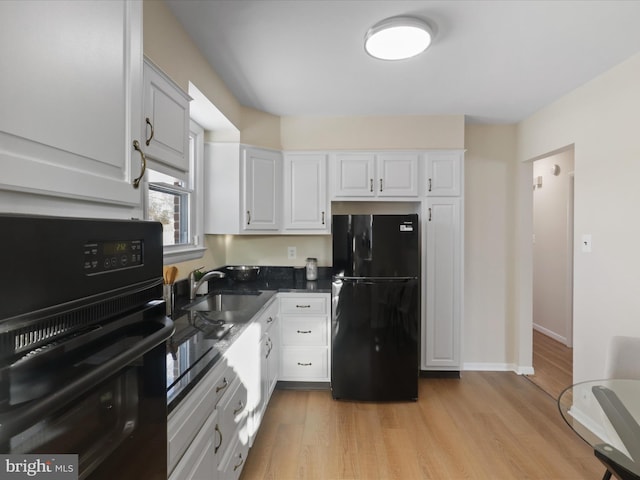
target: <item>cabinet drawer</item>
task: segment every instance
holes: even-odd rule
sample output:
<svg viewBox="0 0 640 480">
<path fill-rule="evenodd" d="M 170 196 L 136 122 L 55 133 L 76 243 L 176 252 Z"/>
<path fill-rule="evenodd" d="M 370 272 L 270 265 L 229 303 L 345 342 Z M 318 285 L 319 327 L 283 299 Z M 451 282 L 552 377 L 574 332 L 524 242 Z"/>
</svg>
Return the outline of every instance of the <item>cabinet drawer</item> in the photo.
<svg viewBox="0 0 640 480">
<path fill-rule="evenodd" d="M 226 480 L 236 480 L 239 478 L 245 463 L 249 450 L 249 446 L 248 442 L 243 442 L 237 435 L 235 437 L 229 446 L 228 450 L 219 467 L 219 478 Z"/>
<path fill-rule="evenodd" d="M 320 317 L 284 318 L 281 327 L 281 333 L 282 345 L 287 346 L 327 346 L 327 325 L 328 321 L 326 316 Z"/>
<path fill-rule="evenodd" d="M 277 318 L 278 314 L 278 303 L 273 299 L 269 305 L 260 316 L 258 320 L 259 323 L 263 332 L 268 331 L 275 322 Z"/>
<path fill-rule="evenodd" d="M 329 378 L 328 365 L 328 359 L 329 351 L 327 347 L 288 347 L 282 347 L 281 370 L 281 380 L 298 380 L 303 381 L 326 380 Z"/>
<path fill-rule="evenodd" d="M 280 312 L 284 314 L 328 314 L 327 303 L 324 295 L 319 295 L 314 297 L 282 297 L 280 300 Z"/>
<path fill-rule="evenodd" d="M 213 369 L 181 403 L 171 415 L 168 420 L 168 462 L 169 472 L 175 466 L 197 434 L 206 420 L 210 416 L 219 400 L 233 380 L 233 371 L 226 363 L 222 363 Z"/>
<path fill-rule="evenodd" d="M 219 417 L 218 422 L 221 439 L 218 445 L 216 444 L 218 456 L 221 452 L 223 458 L 226 451 L 237 435 L 238 428 L 245 420 L 247 416 L 247 389 L 241 381 L 235 381 L 228 393 L 217 407 L 219 411 Z"/>
</svg>

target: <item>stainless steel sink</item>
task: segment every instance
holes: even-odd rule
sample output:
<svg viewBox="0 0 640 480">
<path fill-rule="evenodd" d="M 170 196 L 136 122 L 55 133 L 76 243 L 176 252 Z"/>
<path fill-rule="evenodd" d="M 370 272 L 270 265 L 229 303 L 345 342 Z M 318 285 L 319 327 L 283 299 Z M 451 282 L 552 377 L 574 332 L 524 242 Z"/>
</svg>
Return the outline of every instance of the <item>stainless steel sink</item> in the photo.
<svg viewBox="0 0 640 480">
<path fill-rule="evenodd" d="M 207 319 L 215 321 L 223 320 L 230 323 L 240 323 L 249 321 L 253 315 L 262 305 L 265 301 L 261 298 L 262 292 L 243 293 L 229 292 L 212 293 L 187 307 L 189 311 L 202 313 Z"/>
</svg>

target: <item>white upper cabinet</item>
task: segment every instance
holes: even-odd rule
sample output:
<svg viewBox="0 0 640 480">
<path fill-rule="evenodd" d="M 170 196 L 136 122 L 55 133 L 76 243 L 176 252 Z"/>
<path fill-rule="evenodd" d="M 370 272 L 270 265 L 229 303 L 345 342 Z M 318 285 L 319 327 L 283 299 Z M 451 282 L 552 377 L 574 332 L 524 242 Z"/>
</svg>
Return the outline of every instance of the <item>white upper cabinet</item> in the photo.
<svg viewBox="0 0 640 480">
<path fill-rule="evenodd" d="M 140 138 L 142 75 L 142 2 L 119 0 L 102 2 L 74 1 L 40 2 L 0 1 L 0 55 L 4 71 L 0 78 L 0 153 L 1 189 L 125 206 L 140 206 L 141 190 L 132 188 L 132 179 L 139 176 L 143 158 L 132 148 L 133 141 Z"/>
<path fill-rule="evenodd" d="M 419 154 L 386 152 L 377 154 L 373 153 L 343 153 L 335 154 L 332 159 L 333 187 L 333 198 L 350 197 L 413 197 L 418 196 L 418 176 Z"/>
<path fill-rule="evenodd" d="M 204 182 L 205 210 L 205 234 L 233 234 L 271 232 L 278 231 L 281 224 L 282 196 L 282 157 L 280 152 L 242 146 L 236 143 L 206 143 L 205 148 Z"/>
<path fill-rule="evenodd" d="M 284 157 L 284 229 L 288 231 L 300 230 L 304 233 L 328 233 L 330 229 L 330 209 L 327 194 L 326 174 L 327 168 L 327 155 L 319 153 L 286 153 Z"/>
<path fill-rule="evenodd" d="M 147 156 L 165 165 L 176 169 L 180 172 L 188 171 L 189 161 L 189 105 L 190 97 L 182 90 L 149 60 L 145 58 L 144 65 L 144 113 L 141 127 L 145 134 L 144 150 Z"/>
<path fill-rule="evenodd" d="M 334 196 L 339 197 L 371 197 L 375 196 L 374 185 L 374 180 L 375 158 L 373 154 L 363 154 L 352 153 L 348 154 L 337 154 L 332 158 Z"/>
<path fill-rule="evenodd" d="M 404 153 L 384 154 L 376 155 L 377 177 L 377 195 L 381 197 L 398 196 L 418 196 L 418 160 L 419 156 L 416 154 Z"/>
<path fill-rule="evenodd" d="M 244 191 L 244 219 L 243 226 L 244 230 L 272 231 L 280 229 L 282 178 L 282 154 L 278 152 L 248 147 L 242 149 L 243 153 L 244 177 L 245 186 Z"/>
<path fill-rule="evenodd" d="M 425 182 L 427 196 L 461 196 L 462 174 L 462 167 L 463 151 L 435 151 L 426 153 L 426 167 L 425 171 L 426 175 Z"/>
</svg>

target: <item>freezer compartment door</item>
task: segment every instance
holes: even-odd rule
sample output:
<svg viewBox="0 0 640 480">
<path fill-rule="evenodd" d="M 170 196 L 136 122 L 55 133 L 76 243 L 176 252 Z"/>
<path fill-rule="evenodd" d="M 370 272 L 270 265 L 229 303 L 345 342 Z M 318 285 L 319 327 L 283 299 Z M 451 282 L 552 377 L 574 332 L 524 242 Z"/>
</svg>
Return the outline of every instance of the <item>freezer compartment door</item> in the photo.
<svg viewBox="0 0 640 480">
<path fill-rule="evenodd" d="M 333 265 L 333 275 L 380 277 L 420 276 L 419 222 L 417 214 L 407 215 L 334 215 L 332 221 Z"/>
<path fill-rule="evenodd" d="M 334 278 L 332 289 L 332 366 L 331 385 L 333 398 L 340 399 L 383 401 L 416 400 L 418 395 L 419 353 L 419 281 L 415 279 L 391 280 L 346 279 Z"/>
</svg>

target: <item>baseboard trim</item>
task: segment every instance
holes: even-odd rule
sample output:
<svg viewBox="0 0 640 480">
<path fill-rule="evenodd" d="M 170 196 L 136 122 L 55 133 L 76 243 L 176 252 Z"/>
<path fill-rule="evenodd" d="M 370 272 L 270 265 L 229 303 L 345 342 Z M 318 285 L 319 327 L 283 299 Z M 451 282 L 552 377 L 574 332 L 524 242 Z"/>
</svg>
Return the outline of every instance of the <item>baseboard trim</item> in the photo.
<svg viewBox="0 0 640 480">
<path fill-rule="evenodd" d="M 517 374 L 522 375 L 534 375 L 534 370 L 532 366 L 519 366 L 515 364 L 511 363 L 465 363 L 463 366 L 463 370 L 468 371 L 511 371 Z"/>
<path fill-rule="evenodd" d="M 421 370 L 419 376 L 422 378 L 452 378 L 461 379 L 460 371 L 450 371 L 428 370 Z"/>
<path fill-rule="evenodd" d="M 565 345 L 567 345 L 567 338 L 556 333 L 544 327 L 540 326 L 536 324 L 533 324 L 533 329 Z"/>
</svg>

